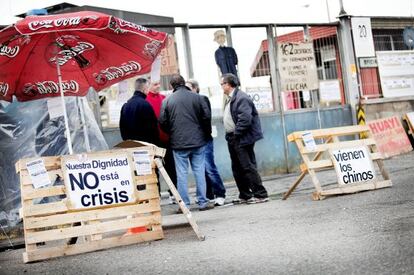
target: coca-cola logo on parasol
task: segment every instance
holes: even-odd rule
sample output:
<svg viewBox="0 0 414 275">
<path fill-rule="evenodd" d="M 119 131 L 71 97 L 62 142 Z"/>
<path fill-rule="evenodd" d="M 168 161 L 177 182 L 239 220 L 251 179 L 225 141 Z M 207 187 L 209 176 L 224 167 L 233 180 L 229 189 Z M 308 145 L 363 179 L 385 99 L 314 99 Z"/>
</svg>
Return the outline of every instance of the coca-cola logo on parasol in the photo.
<svg viewBox="0 0 414 275">
<path fill-rule="evenodd" d="M 134 23 L 127 21 L 118 18 L 119 26 L 120 27 L 126 27 L 131 28 L 135 30 L 144 32 L 148 32 L 148 28 L 144 27 L 145 26 L 138 25 Z"/>
<path fill-rule="evenodd" d="M 0 96 L 6 96 L 8 92 L 9 88 L 9 84 L 4 82 L 0 82 Z"/>
<path fill-rule="evenodd" d="M 154 40 L 153 40 L 149 43 L 145 44 L 143 52 L 146 55 L 152 58 L 155 58 L 159 51 L 161 47 L 161 42 Z"/>
<path fill-rule="evenodd" d="M 108 81 L 113 81 L 111 80 L 122 78 L 125 76 L 139 72 L 141 69 L 141 64 L 136 61 L 128 61 L 127 63 L 123 63 L 119 66 L 112 66 L 100 71 L 100 73 L 96 73 L 93 75 L 95 79 L 95 81 L 99 84 L 104 84 Z"/>
<path fill-rule="evenodd" d="M 75 17 L 64 17 L 51 20 L 51 19 L 38 20 L 30 22 L 28 24 L 29 29 L 33 31 L 36 31 L 43 28 L 47 29 L 56 27 L 56 28 L 72 26 L 79 26 L 81 23 L 85 25 L 89 25 L 92 24 L 97 21 L 99 17 L 97 16 L 87 16 L 83 17 L 77 16 Z"/>
<path fill-rule="evenodd" d="M 70 60 L 82 54 L 83 52 L 94 49 L 94 45 L 90 43 L 82 41 L 78 41 L 77 40 L 76 45 L 70 47 L 66 46 L 68 48 L 58 52 L 56 56 L 49 59 L 49 61 L 55 64 L 56 64 L 56 59 L 60 66 L 65 64 Z"/>
<path fill-rule="evenodd" d="M 37 82 L 33 84 L 31 83 L 27 83 L 24 85 L 23 92 L 25 94 L 31 96 L 41 95 L 56 94 L 60 92 L 59 88 L 59 84 L 53 81 L 44 81 L 42 82 Z M 62 84 L 62 88 L 64 93 L 74 93 L 74 94 L 79 92 L 79 83 L 73 80 L 68 80 L 70 81 L 63 81 Z"/>
<path fill-rule="evenodd" d="M 0 44 L 0 56 L 6 56 L 10 58 L 14 58 L 19 52 L 20 49 L 19 46 L 15 45 L 17 46 L 12 47 L 5 45 Z"/>
</svg>

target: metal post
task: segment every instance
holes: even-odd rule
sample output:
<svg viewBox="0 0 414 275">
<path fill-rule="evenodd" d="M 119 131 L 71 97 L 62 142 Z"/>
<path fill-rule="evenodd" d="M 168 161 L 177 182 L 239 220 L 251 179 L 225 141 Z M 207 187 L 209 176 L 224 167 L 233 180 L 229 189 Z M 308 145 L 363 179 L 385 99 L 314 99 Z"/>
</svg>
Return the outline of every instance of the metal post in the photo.
<svg viewBox="0 0 414 275">
<path fill-rule="evenodd" d="M 184 27 L 182 27 L 182 31 L 183 37 L 185 61 L 186 61 L 187 76 L 189 79 L 194 78 L 193 64 L 192 59 L 191 46 L 190 41 L 189 30 L 189 26 L 187 25 Z"/>
<path fill-rule="evenodd" d="M 233 47 L 232 38 L 231 30 L 231 26 L 226 26 L 226 34 L 227 46 L 229 47 Z"/>
<path fill-rule="evenodd" d="M 356 65 L 351 32 L 350 20 L 349 16 L 345 14 L 346 15 L 340 15 L 339 19 L 340 25 L 339 24 L 338 41 L 339 47 L 341 60 L 341 64 L 343 71 L 344 85 L 345 91 L 345 95 L 347 103 L 351 105 L 352 119 L 353 124 L 356 125 L 357 121 L 356 118 L 356 105 L 358 104 L 359 96 L 358 80 L 357 79 Z"/>
<path fill-rule="evenodd" d="M 310 95 L 312 103 L 312 108 L 316 107 L 317 108 L 317 112 L 318 124 L 320 130 L 322 127 L 320 111 L 320 104 L 317 93 L 317 90 L 312 90 L 308 92 L 310 92 Z M 309 29 L 309 25 L 305 25 L 304 28 L 304 41 L 306 42 L 311 41 L 311 38 Z"/>
<path fill-rule="evenodd" d="M 279 69 L 277 65 L 278 56 L 277 55 L 277 51 L 276 44 L 277 46 L 276 35 L 276 31 L 274 32 L 275 25 L 271 24 L 266 27 L 267 35 L 267 39 L 269 48 L 268 52 L 269 56 L 270 70 L 271 80 L 271 84 L 273 96 L 273 100 L 275 111 L 279 111 L 281 119 L 281 123 L 284 139 L 284 154 L 286 166 L 286 171 L 289 172 L 288 161 L 288 149 L 286 128 L 285 121 L 285 116 L 281 98 L 281 94 L 282 92 L 280 79 L 279 74 Z"/>
</svg>

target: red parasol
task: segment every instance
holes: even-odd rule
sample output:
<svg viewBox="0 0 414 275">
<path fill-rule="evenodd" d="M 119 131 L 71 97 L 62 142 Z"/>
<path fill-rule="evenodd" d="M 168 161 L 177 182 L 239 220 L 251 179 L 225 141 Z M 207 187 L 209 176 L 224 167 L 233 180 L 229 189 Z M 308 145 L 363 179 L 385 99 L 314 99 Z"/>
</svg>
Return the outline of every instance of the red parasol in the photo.
<svg viewBox="0 0 414 275">
<path fill-rule="evenodd" d="M 62 95 L 69 96 L 85 96 L 90 86 L 98 91 L 122 80 L 150 72 L 152 63 L 166 43 L 167 34 L 163 33 L 108 15 L 96 12 L 84 11 L 80 12 L 42 16 L 30 16 L 0 31 L 0 100 L 12 101 L 13 94 L 20 101 L 25 101 Z"/>
</svg>

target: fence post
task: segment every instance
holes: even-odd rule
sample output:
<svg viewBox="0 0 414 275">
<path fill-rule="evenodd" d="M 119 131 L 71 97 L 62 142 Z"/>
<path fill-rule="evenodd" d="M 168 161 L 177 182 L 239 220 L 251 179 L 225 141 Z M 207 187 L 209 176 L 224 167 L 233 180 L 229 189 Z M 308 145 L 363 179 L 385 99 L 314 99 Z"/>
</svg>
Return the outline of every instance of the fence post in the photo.
<svg viewBox="0 0 414 275">
<path fill-rule="evenodd" d="M 359 90 L 357 77 L 356 62 L 354 52 L 354 48 L 352 40 L 351 26 L 350 21 L 350 16 L 345 13 L 341 13 L 339 16 L 339 25 L 338 40 L 341 59 L 341 66 L 343 70 L 343 77 L 345 92 L 346 102 L 351 105 L 352 121 L 355 126 L 356 124 L 356 107 L 358 103 L 359 99 Z"/>
<path fill-rule="evenodd" d="M 182 27 L 182 31 L 184 48 L 184 53 L 186 62 L 187 76 L 190 79 L 194 78 L 193 64 L 192 60 L 192 56 L 190 40 L 189 31 L 189 26 L 187 25 L 184 27 Z"/>
<path fill-rule="evenodd" d="M 271 85 L 273 96 L 273 102 L 275 111 L 279 111 L 281 119 L 281 124 L 283 132 L 284 150 L 284 154 L 286 166 L 286 172 L 289 173 L 288 157 L 289 159 L 286 128 L 285 117 L 284 111 L 281 98 L 281 84 L 279 74 L 279 69 L 277 65 L 277 46 L 276 35 L 273 30 L 277 26 L 271 24 L 266 27 L 267 34 L 269 61 L 270 65 Z"/>
</svg>

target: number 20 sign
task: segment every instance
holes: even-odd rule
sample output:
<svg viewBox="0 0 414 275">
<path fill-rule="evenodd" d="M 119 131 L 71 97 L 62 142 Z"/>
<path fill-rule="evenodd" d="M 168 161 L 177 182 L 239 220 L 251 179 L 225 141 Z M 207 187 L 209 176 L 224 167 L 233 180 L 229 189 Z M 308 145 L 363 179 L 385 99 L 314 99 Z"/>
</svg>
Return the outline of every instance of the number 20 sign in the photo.
<svg viewBox="0 0 414 275">
<path fill-rule="evenodd" d="M 356 57 L 368 57 L 375 56 L 375 52 L 370 18 L 364 17 L 352 17 L 351 20 L 353 38 L 354 42 L 355 52 Z"/>
</svg>

